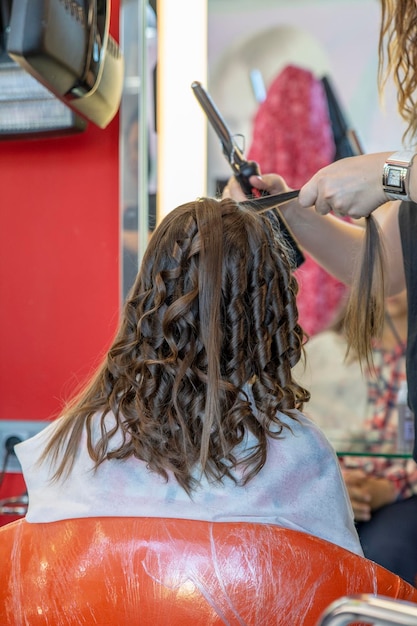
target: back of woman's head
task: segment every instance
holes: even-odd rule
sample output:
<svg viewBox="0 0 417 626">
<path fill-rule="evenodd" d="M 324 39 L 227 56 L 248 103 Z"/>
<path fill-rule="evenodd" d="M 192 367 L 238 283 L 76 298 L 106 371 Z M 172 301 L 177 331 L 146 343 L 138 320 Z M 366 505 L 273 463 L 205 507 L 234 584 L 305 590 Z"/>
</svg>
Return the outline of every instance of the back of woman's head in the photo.
<svg viewBox="0 0 417 626">
<path fill-rule="evenodd" d="M 220 201 L 204 198 L 177 208 L 168 215 L 153 236 L 144 257 L 141 270 L 126 305 L 122 337 L 133 330 L 136 334 L 137 347 L 145 360 L 151 358 L 159 363 L 164 374 L 167 362 L 182 370 L 189 367 L 203 380 L 217 387 L 219 379 L 235 384 L 239 388 L 255 376 L 264 380 L 268 375 L 275 391 L 275 380 L 283 388 L 291 379 L 291 368 L 300 358 L 303 335 L 297 323 L 296 295 L 297 284 L 292 274 L 284 241 L 276 238 L 267 219 L 227 199 Z"/>
<path fill-rule="evenodd" d="M 99 465 L 105 458 L 134 456 L 146 462 L 151 469 L 167 477 L 169 470 L 189 492 L 193 487 L 196 466 L 211 479 L 220 480 L 227 475 L 233 479 L 237 463 L 236 448 L 250 431 L 259 442 L 244 458 L 245 479 L 250 479 L 265 464 L 268 436 L 279 436 L 282 430 L 278 410 L 291 414 L 292 409 L 301 407 L 309 395 L 293 381 L 291 369 L 300 359 L 304 337 L 297 320 L 296 297 L 297 289 L 284 239 L 275 235 L 267 218 L 229 199 L 217 200 L 204 198 L 179 207 L 166 216 L 151 238 L 135 283 L 126 301 L 121 327 L 104 365 L 89 392 L 75 408 L 77 415 L 112 411 L 125 438 L 122 446 L 109 452 L 106 440 L 90 447 L 90 453 Z M 247 394 L 247 383 L 251 383 L 253 399 Z"/>
</svg>

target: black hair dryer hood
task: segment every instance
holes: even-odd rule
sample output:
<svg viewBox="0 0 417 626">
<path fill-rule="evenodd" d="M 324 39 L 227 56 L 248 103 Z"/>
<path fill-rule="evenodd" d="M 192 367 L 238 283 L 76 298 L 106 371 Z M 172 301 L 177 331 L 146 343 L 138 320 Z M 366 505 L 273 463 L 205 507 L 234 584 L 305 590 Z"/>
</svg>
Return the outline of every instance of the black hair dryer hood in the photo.
<svg viewBox="0 0 417 626">
<path fill-rule="evenodd" d="M 109 34 L 110 0 L 13 0 L 7 46 L 7 52 L 11 58 L 55 95 L 71 108 L 101 128 L 106 127 L 117 113 L 120 103 L 123 86 L 124 66 L 123 57 L 116 42 Z"/>
</svg>

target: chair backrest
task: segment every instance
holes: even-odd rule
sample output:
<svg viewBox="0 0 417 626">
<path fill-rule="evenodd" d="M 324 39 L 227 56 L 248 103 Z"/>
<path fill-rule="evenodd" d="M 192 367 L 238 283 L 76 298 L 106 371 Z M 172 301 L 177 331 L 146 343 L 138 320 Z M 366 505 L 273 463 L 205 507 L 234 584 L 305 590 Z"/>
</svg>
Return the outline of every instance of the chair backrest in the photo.
<svg viewBox="0 0 417 626">
<path fill-rule="evenodd" d="M 304 626 L 315 625 L 322 612 L 335 600 L 343 596 L 357 594 L 377 594 L 417 602 L 417 590 L 392 573 L 372 562 L 330 543 L 304 533 L 268 525 L 249 523 L 213 522 L 155 518 L 89 518 L 30 525 L 24 518 L 0 528 L 0 625 L 5 626 L 29 626 L 97 624 L 101 626 L 156 626 L 263 625 Z"/>
</svg>

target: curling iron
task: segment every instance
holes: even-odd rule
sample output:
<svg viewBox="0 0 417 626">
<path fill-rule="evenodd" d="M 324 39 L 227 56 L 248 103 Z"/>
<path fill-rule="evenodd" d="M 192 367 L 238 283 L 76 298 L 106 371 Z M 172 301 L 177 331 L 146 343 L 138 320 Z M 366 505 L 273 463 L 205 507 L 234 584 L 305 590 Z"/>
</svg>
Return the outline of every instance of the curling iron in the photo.
<svg viewBox="0 0 417 626">
<path fill-rule="evenodd" d="M 200 82 L 194 81 L 191 86 L 195 96 L 220 140 L 224 155 L 231 167 L 233 173 L 246 196 L 251 200 L 247 202 L 256 210 L 263 212 L 271 209 L 298 196 L 300 190 L 296 190 L 275 195 L 263 195 L 259 197 L 254 197 L 254 191 L 248 179 L 252 176 L 260 174 L 259 165 L 254 161 L 248 161 L 239 148 L 225 122 L 211 98 Z M 293 235 L 279 210 L 277 209 L 269 215 L 279 222 L 279 229 L 292 250 L 295 266 L 299 267 L 305 259 Z"/>
</svg>

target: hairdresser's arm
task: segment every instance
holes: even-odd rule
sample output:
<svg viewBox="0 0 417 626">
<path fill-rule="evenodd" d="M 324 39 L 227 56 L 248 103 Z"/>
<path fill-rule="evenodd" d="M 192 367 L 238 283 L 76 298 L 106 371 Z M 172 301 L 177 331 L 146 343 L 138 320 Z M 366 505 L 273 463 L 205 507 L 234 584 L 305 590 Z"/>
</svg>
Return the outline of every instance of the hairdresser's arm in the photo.
<svg viewBox="0 0 417 626">
<path fill-rule="evenodd" d="M 291 201 L 279 207 L 300 245 L 325 268 L 343 282 L 350 284 L 354 275 L 355 261 L 361 249 L 365 230 L 359 226 L 353 225 L 331 216 L 321 216 L 315 211 L 314 207 L 304 208 L 296 201 Z M 250 181 L 253 186 L 270 194 L 275 194 L 288 190 L 284 180 L 276 174 L 266 174 L 261 177 L 251 177 Z M 238 201 L 246 199 L 236 179 L 232 178 L 228 182 L 223 195 L 228 195 Z"/>
<path fill-rule="evenodd" d="M 347 215 L 354 218 L 366 217 L 375 211 L 374 215 L 380 225 L 386 257 L 387 295 L 398 292 L 405 287 L 405 281 L 401 241 L 398 220 L 398 211 L 400 203 L 396 201 L 387 203 L 382 184 L 382 175 L 384 163 L 394 151 L 363 155 L 339 160 L 318 171 L 300 190 L 299 203 L 305 208 L 309 207 L 314 204 L 317 212 L 324 215 L 331 210 L 339 215 Z M 417 160 L 415 157 L 410 169 L 408 183 L 408 193 L 411 200 L 417 202 Z"/>
<path fill-rule="evenodd" d="M 314 205 L 317 212 L 324 215 L 331 211 L 341 215 L 348 215 L 354 218 L 365 217 L 387 201 L 382 186 L 382 173 L 385 160 L 393 152 L 364 155 L 341 159 L 318 171 L 301 189 L 299 200 L 303 207 Z"/>
<path fill-rule="evenodd" d="M 299 200 L 301 205 L 305 207 L 314 205 L 318 213 L 325 214 L 332 210 L 337 214 L 350 216 L 354 218 L 365 217 L 387 201 L 382 185 L 382 175 L 384 163 L 393 151 L 346 158 L 336 161 L 318 171 L 301 189 Z M 417 202 L 417 159 L 415 159 L 410 170 L 408 190 L 411 199 Z"/>
<path fill-rule="evenodd" d="M 355 269 L 355 262 L 362 248 L 365 233 L 362 227 L 339 219 L 331 215 L 320 216 L 312 206 L 304 207 L 297 200 L 284 204 L 280 208 L 287 222 L 301 246 L 321 265 L 345 284 L 351 284 Z M 380 225 L 386 252 L 388 277 L 387 295 L 398 292 L 405 287 L 401 243 L 398 224 L 398 202 L 391 202 L 375 211 L 374 215 Z M 253 187 L 266 191 L 270 194 L 275 194 L 289 190 L 283 178 L 275 174 L 266 174 L 261 177 L 251 177 L 250 181 Z M 228 183 L 224 194 L 242 201 L 245 197 L 236 180 L 232 178 Z M 386 201 L 383 193 L 380 197 L 382 203 Z M 381 179 L 378 184 L 381 188 Z"/>
</svg>

